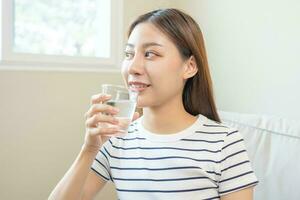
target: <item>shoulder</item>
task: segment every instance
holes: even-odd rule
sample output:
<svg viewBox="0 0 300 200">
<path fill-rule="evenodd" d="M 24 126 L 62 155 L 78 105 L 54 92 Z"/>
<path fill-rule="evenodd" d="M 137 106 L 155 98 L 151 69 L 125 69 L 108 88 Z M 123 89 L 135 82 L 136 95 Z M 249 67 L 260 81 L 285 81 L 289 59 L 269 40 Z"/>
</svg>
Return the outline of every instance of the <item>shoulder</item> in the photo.
<svg viewBox="0 0 300 200">
<path fill-rule="evenodd" d="M 221 149 L 229 143 L 231 143 L 235 141 L 241 141 L 243 140 L 241 135 L 237 129 L 227 125 L 227 124 L 221 122 L 217 122 L 208 118 L 204 116 L 199 116 L 203 118 L 202 119 L 198 125 L 196 131 L 195 129 L 195 134 L 192 136 L 196 138 L 194 139 L 199 139 L 204 140 L 211 144 L 212 145 L 217 145 L 219 149 Z"/>
<path fill-rule="evenodd" d="M 202 122 L 201 130 L 204 132 L 209 133 L 210 133 L 213 135 L 220 135 L 224 137 L 228 136 L 234 133 L 238 132 L 238 130 L 232 127 L 231 127 L 224 123 L 215 121 L 204 116 L 203 115 L 204 119 Z"/>
</svg>

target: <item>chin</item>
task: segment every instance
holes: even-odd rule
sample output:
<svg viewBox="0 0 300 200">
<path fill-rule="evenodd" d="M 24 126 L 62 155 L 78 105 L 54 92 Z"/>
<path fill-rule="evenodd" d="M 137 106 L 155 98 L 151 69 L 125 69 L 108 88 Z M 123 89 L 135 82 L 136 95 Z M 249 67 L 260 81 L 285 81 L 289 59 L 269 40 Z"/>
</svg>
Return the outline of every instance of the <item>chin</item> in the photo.
<svg viewBox="0 0 300 200">
<path fill-rule="evenodd" d="M 138 108 L 143 108 L 148 106 L 142 103 L 140 103 L 138 102 L 136 106 Z"/>
<path fill-rule="evenodd" d="M 136 107 L 139 108 L 151 108 L 152 107 L 153 108 L 159 106 L 157 103 L 158 102 L 149 102 L 143 101 L 145 102 L 141 101 L 139 103 L 138 101 Z"/>
<path fill-rule="evenodd" d="M 144 100 L 141 98 L 139 99 L 138 99 L 136 107 L 139 108 L 150 107 L 152 105 L 151 102 L 148 102 Z"/>
</svg>

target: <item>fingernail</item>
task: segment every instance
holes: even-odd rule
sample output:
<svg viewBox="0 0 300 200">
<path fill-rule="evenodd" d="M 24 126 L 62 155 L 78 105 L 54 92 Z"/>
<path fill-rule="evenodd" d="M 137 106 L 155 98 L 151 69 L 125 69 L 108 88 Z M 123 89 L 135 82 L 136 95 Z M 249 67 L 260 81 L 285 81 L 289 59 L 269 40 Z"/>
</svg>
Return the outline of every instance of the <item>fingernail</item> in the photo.
<svg viewBox="0 0 300 200">
<path fill-rule="evenodd" d="M 118 124 L 119 122 L 119 120 L 115 118 L 114 117 L 113 122 L 114 124 Z"/>
<path fill-rule="evenodd" d="M 126 131 L 122 129 L 118 129 L 118 132 L 123 133 L 127 132 Z"/>
<path fill-rule="evenodd" d="M 114 112 L 119 112 L 119 109 L 115 107 L 113 109 Z"/>
<path fill-rule="evenodd" d="M 126 133 L 126 131 L 121 129 L 120 129 L 116 132 L 121 133 Z"/>
</svg>

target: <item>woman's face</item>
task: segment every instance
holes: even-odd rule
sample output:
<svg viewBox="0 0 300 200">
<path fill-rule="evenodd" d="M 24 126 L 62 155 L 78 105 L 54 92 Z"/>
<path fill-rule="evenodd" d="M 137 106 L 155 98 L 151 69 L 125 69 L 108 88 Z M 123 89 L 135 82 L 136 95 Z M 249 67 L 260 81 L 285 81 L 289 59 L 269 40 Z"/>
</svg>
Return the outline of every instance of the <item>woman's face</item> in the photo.
<svg viewBox="0 0 300 200">
<path fill-rule="evenodd" d="M 125 48 L 125 58 L 122 65 L 122 72 L 124 80 L 130 90 L 134 90 L 139 92 L 137 107 L 155 107 L 176 100 L 181 100 L 182 96 L 182 93 L 185 81 L 183 74 L 184 72 L 183 67 L 185 63 L 176 47 L 171 40 L 151 23 L 139 23 L 133 30 L 129 38 Z"/>
</svg>

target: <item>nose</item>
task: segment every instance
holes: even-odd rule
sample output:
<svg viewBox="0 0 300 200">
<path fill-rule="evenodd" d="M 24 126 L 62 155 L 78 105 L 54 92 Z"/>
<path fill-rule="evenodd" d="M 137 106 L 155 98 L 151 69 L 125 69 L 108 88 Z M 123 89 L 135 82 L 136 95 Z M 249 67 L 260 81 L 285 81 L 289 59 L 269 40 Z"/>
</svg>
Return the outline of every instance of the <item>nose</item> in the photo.
<svg viewBox="0 0 300 200">
<path fill-rule="evenodd" d="M 142 75 L 144 72 L 144 61 L 142 57 L 137 54 L 128 62 L 128 73 L 131 75 Z"/>
</svg>

